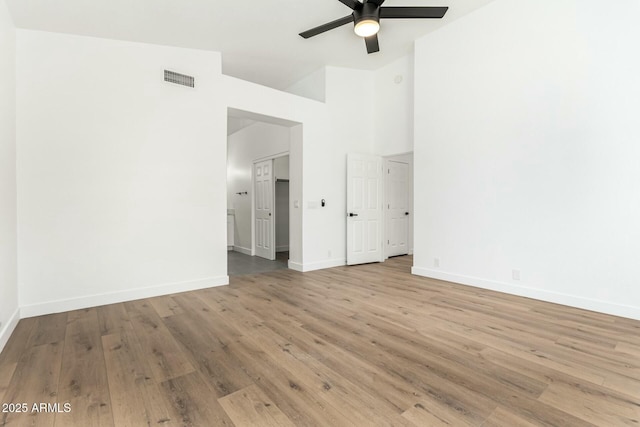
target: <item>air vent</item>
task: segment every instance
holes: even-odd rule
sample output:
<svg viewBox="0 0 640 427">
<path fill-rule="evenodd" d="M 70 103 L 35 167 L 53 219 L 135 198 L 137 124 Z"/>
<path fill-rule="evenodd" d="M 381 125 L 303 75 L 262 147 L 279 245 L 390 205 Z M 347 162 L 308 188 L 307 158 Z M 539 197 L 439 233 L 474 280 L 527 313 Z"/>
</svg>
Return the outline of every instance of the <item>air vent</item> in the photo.
<svg viewBox="0 0 640 427">
<path fill-rule="evenodd" d="M 194 81 L 194 77 L 167 70 L 164 70 L 164 81 L 185 86 L 189 87 L 194 88 L 195 83 Z"/>
</svg>

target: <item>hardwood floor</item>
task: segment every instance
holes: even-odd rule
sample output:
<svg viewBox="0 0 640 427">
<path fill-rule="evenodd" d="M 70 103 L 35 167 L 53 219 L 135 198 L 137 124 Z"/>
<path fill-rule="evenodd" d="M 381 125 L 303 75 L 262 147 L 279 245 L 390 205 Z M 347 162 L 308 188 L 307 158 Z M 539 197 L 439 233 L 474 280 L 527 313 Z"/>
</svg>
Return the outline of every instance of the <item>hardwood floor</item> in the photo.
<svg viewBox="0 0 640 427">
<path fill-rule="evenodd" d="M 27 412 L 1 412 L 1 426 L 306 426 L 593 426 L 640 425 L 640 322 L 409 275 L 411 257 L 399 257 L 380 264 L 336 268 L 303 274 L 288 270 L 232 278 L 229 286 L 21 320 L 0 358 L 0 403 L 27 404 Z M 33 403 L 60 403 L 41 411 L 33 411 Z"/>
</svg>

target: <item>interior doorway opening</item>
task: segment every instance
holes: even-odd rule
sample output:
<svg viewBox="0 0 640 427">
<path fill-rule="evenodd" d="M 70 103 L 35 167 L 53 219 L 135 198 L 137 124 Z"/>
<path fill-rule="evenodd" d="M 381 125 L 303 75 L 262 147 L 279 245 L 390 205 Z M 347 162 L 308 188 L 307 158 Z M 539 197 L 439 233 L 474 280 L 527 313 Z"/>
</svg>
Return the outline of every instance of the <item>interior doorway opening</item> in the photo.
<svg viewBox="0 0 640 427">
<path fill-rule="evenodd" d="M 383 244 L 384 252 L 384 259 L 395 256 L 413 255 L 413 231 L 414 227 L 413 220 L 413 153 L 395 155 L 383 157 L 384 195 L 383 207 L 385 227 Z"/>
<path fill-rule="evenodd" d="M 229 276 L 260 273 L 287 268 L 291 259 L 302 258 L 291 238 L 301 240 L 301 221 L 295 221 L 300 216 L 299 209 L 295 209 L 292 194 L 300 193 L 301 157 L 301 124 L 245 111 L 228 109 L 227 152 L 227 248 L 228 272 Z M 297 201 L 302 194 L 297 194 Z"/>
<path fill-rule="evenodd" d="M 289 185 L 290 179 L 288 173 L 285 178 L 284 171 L 288 172 L 290 159 L 288 155 L 274 159 L 275 183 L 275 242 L 276 260 L 289 260 L 289 249 L 290 243 L 289 239 L 290 227 L 290 196 Z"/>
<path fill-rule="evenodd" d="M 377 155 L 352 153 L 347 156 L 347 237 L 346 248 L 348 265 L 353 265 L 374 262 L 381 262 L 390 257 L 413 254 L 413 153 L 408 153 L 382 157 Z"/>
</svg>

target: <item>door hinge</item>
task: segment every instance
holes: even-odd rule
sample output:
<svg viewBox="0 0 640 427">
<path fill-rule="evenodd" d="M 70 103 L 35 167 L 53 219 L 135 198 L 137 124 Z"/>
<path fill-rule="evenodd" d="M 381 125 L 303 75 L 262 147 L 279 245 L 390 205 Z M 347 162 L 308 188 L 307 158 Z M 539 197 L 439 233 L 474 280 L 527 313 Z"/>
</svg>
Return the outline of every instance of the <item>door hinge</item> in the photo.
<svg viewBox="0 0 640 427">
<path fill-rule="evenodd" d="M 390 240 L 388 240 L 387 242 L 388 246 L 390 244 Z"/>
</svg>

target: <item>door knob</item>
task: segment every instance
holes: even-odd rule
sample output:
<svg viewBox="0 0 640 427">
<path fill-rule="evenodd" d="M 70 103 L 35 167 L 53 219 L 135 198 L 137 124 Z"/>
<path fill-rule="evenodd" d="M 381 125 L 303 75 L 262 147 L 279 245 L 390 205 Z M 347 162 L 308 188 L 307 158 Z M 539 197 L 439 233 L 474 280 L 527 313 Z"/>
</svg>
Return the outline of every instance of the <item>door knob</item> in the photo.
<svg viewBox="0 0 640 427">
<path fill-rule="evenodd" d="M 409 214 L 409 212 L 405 212 L 405 215 L 408 216 Z"/>
<path fill-rule="evenodd" d="M 349 213 L 349 217 L 354 217 L 359 215 L 356 213 Z"/>
</svg>

